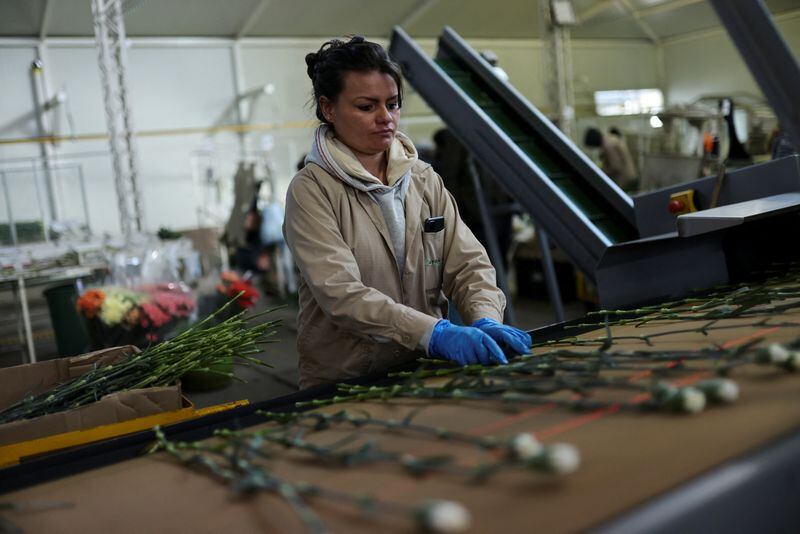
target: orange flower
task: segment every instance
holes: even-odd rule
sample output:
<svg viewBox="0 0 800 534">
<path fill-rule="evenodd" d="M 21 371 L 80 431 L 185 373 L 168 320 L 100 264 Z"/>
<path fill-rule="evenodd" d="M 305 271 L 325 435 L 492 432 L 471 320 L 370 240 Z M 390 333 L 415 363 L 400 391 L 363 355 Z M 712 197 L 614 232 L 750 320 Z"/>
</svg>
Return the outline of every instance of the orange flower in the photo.
<svg viewBox="0 0 800 534">
<path fill-rule="evenodd" d="M 102 307 L 105 298 L 105 294 L 102 290 L 96 289 L 85 291 L 85 293 L 77 300 L 77 307 L 78 311 L 88 318 L 94 318 Z"/>
</svg>

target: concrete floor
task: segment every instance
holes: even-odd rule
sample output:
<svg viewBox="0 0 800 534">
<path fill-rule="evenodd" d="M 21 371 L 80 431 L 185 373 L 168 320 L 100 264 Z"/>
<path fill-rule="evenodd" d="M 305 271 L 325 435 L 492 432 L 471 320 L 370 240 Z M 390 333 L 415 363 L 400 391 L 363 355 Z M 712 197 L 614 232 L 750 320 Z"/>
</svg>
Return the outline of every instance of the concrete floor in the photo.
<svg viewBox="0 0 800 534">
<path fill-rule="evenodd" d="M 296 321 L 297 305 L 290 305 L 274 312 L 270 319 L 281 319 L 282 323 L 277 336 L 278 342 L 268 345 L 258 358 L 273 367 L 237 367 L 237 373 L 246 383 L 232 382 L 226 387 L 213 391 L 196 392 L 188 391 L 187 395 L 198 408 L 247 398 L 252 403 L 296 392 L 297 374 L 297 357 L 295 345 L 297 334 Z M 7 291 L 0 298 L 0 367 L 23 364 L 25 354 L 18 335 L 18 312 L 10 295 Z M 42 297 L 40 289 L 31 292 L 30 303 L 36 349 L 39 360 L 51 359 L 58 356 L 46 303 Z M 555 323 L 552 310 L 547 301 L 518 298 L 514 300 L 518 326 L 525 329 L 531 329 Z M 574 302 L 565 306 L 566 319 L 580 317 L 586 313 L 582 304 Z M 274 301 L 262 299 L 256 311 L 274 306 Z"/>
</svg>

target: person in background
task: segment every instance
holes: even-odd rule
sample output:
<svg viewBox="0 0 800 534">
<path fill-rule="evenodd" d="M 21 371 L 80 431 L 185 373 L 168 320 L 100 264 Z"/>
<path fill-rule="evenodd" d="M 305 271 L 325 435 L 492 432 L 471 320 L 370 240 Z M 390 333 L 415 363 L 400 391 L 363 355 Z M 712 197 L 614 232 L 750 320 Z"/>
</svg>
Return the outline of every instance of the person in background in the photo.
<svg viewBox="0 0 800 534">
<path fill-rule="evenodd" d="M 261 215 L 258 209 L 258 199 L 261 182 L 256 180 L 255 175 L 254 165 L 240 162 L 234 177 L 234 203 L 222 239 L 229 249 L 231 266 L 237 268 L 242 272 L 251 271 L 260 271 L 259 261 L 261 248 L 259 234 L 261 223 Z"/>
<path fill-rule="evenodd" d="M 596 128 L 590 128 L 585 132 L 584 145 L 591 148 L 599 148 L 603 171 L 621 188 L 627 192 L 636 190 L 638 183 L 634 162 L 626 143 L 622 137 L 611 133 L 604 134 Z"/>
<path fill-rule="evenodd" d="M 506 299 L 495 283 L 495 273 L 482 246 L 461 220 L 455 203 L 430 165 L 419 161 L 412 141 L 397 130 L 402 100 L 402 80 L 399 68 L 381 46 L 356 35 L 348 41 L 332 40 L 306 56 L 307 72 L 312 82 L 317 118 L 321 121 L 304 168 L 297 173 L 288 187 L 284 235 L 300 271 L 298 330 L 300 388 L 381 372 L 394 365 L 409 363 L 422 354 L 466 364 L 507 363 L 506 354 L 526 354 L 532 341 L 527 333 L 501 323 Z M 457 326 L 442 318 L 447 297 L 471 326 Z"/>
</svg>

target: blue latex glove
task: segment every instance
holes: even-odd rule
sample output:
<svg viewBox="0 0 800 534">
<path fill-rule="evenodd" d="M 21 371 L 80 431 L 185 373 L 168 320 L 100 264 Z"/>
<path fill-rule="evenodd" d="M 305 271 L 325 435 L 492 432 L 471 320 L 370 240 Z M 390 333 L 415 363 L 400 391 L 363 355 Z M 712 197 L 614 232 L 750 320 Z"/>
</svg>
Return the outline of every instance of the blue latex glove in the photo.
<svg viewBox="0 0 800 534">
<path fill-rule="evenodd" d="M 476 364 L 508 363 L 503 351 L 491 337 L 477 328 L 452 325 L 448 320 L 442 319 L 434 327 L 429 344 L 428 351 L 431 356 L 451 360 L 461 365 Z"/>
<path fill-rule="evenodd" d="M 527 333 L 519 329 L 499 323 L 495 320 L 488 318 L 481 318 L 471 325 L 487 334 L 499 345 L 512 351 L 516 354 L 527 354 L 530 350 L 532 342 L 531 336 Z"/>
</svg>

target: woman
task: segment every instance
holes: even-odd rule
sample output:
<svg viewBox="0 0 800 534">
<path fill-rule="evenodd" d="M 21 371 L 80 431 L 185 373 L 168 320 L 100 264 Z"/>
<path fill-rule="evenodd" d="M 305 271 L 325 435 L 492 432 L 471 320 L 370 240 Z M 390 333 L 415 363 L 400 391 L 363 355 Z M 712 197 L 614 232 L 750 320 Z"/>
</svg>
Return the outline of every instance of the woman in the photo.
<svg viewBox="0 0 800 534">
<path fill-rule="evenodd" d="M 381 47 L 355 36 L 347 42 L 333 40 L 306 56 L 307 72 L 312 81 L 317 118 L 321 121 L 304 168 L 292 180 L 287 195 L 284 235 L 302 275 L 299 286 L 298 351 L 301 388 L 356 377 L 410 361 L 424 353 L 462 363 L 507 363 L 502 347 L 513 353 L 527 353 L 531 342 L 529 334 L 501 324 L 506 300 L 495 284 L 495 273 L 483 248 L 459 217 L 455 203 L 430 165 L 420 162 L 411 140 L 396 130 L 402 101 L 402 81 L 399 68 Z M 441 316 L 448 304 L 445 295 L 472 327 L 455 326 Z"/>
</svg>

